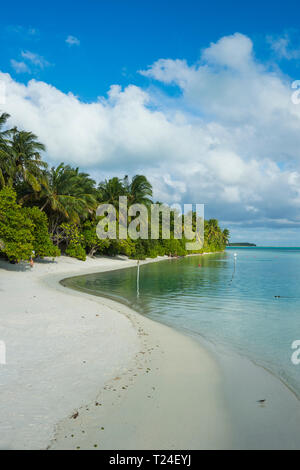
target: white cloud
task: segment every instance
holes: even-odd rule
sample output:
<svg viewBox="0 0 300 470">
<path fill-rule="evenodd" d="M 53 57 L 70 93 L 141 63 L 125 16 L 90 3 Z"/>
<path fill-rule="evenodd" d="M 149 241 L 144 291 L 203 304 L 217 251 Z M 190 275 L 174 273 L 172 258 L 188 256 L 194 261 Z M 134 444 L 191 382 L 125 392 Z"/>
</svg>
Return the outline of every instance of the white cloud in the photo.
<svg viewBox="0 0 300 470">
<path fill-rule="evenodd" d="M 18 35 L 22 37 L 22 39 L 29 40 L 36 39 L 39 35 L 39 30 L 33 27 L 26 27 L 19 25 L 10 25 L 5 28 L 7 33 L 14 34 Z"/>
<path fill-rule="evenodd" d="M 240 70 L 245 67 L 247 69 L 252 63 L 252 47 L 253 49 L 252 41 L 247 37 L 239 33 L 233 35 L 221 38 L 217 43 L 211 43 L 209 47 L 203 50 L 202 55 L 203 60 L 208 63 L 213 65 L 231 67 L 229 68 Z"/>
<path fill-rule="evenodd" d="M 298 59 L 300 56 L 300 48 L 293 48 L 291 44 L 291 40 L 288 34 L 287 33 L 282 36 L 277 37 L 269 36 L 268 35 L 267 40 L 270 46 L 273 51 L 279 58 L 280 59 L 288 59 L 286 60 Z"/>
<path fill-rule="evenodd" d="M 65 42 L 71 46 L 75 45 L 78 46 L 80 45 L 80 40 L 74 36 L 70 35 L 66 38 Z"/>
<path fill-rule="evenodd" d="M 18 74 L 23 73 L 31 73 L 30 69 L 29 68 L 25 62 L 21 61 L 17 61 L 13 59 L 11 59 L 10 63 L 13 68 Z"/>
<path fill-rule="evenodd" d="M 161 94 L 132 85 L 122 89 L 117 85 L 111 86 L 107 97 L 102 97 L 93 103 L 84 103 L 71 93 L 65 94 L 48 84 L 32 80 L 26 85 L 16 82 L 8 74 L 1 74 L 0 79 L 5 81 L 7 90 L 6 109 L 13 117 L 11 123 L 33 131 L 47 145 L 48 159 L 56 163 L 63 161 L 86 168 L 99 177 L 115 174 L 120 175 L 143 171 L 155 185 L 155 199 L 168 202 L 197 202 L 206 204 L 206 211 L 236 228 L 241 224 L 250 227 L 264 226 L 273 227 L 296 226 L 300 225 L 300 107 L 291 103 L 291 83 L 279 72 L 270 71 L 254 57 L 252 41 L 239 33 L 222 39 L 203 50 L 198 63 L 189 65 L 183 60 L 160 59 L 142 74 L 164 84 L 176 84 L 181 89 L 181 96 L 161 100 L 156 108 L 156 100 Z"/>
<path fill-rule="evenodd" d="M 28 61 L 34 65 L 42 69 L 50 65 L 49 63 L 44 57 L 30 51 L 22 51 L 21 54 L 22 58 Z"/>
</svg>

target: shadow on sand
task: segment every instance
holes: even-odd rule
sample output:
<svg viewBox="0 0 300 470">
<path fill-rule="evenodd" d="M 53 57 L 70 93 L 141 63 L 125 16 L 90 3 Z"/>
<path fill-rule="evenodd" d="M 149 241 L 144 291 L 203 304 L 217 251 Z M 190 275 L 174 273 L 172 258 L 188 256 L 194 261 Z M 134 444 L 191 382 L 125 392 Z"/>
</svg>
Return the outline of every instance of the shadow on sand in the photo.
<svg viewBox="0 0 300 470">
<path fill-rule="evenodd" d="M 7 271 L 16 272 L 23 272 L 30 271 L 31 269 L 29 262 L 23 261 L 19 263 L 14 264 L 10 263 L 6 260 L 0 259 L 0 269 L 3 269 Z M 37 259 L 39 260 L 35 260 L 35 264 L 55 264 L 58 262 L 57 261 L 50 259 Z"/>
</svg>

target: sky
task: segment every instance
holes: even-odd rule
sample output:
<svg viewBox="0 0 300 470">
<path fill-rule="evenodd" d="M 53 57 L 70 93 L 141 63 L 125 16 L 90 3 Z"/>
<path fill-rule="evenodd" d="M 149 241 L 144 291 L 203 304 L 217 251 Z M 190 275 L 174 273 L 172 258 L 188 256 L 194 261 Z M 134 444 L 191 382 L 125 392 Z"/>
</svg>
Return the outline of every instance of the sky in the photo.
<svg viewBox="0 0 300 470">
<path fill-rule="evenodd" d="M 153 184 L 155 200 L 170 203 L 205 203 L 205 218 L 214 217 L 231 230 L 231 241 L 248 241 L 261 245 L 300 246 L 300 81 L 300 52 L 299 5 L 297 1 L 273 2 L 230 2 L 111 0 L 41 2 L 16 2 L 1 4 L 0 27 L 0 109 L 12 115 L 9 124 L 33 131 L 47 147 L 45 158 L 51 166 L 64 162 L 88 171 L 98 182 L 110 176 L 145 174 Z"/>
</svg>

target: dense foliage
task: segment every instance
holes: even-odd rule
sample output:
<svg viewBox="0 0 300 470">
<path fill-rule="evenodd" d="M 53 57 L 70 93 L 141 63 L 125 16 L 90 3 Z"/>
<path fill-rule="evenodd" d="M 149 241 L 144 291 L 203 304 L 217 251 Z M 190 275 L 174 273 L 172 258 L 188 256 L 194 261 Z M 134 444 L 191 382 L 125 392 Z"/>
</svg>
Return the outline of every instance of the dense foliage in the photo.
<svg viewBox="0 0 300 470">
<path fill-rule="evenodd" d="M 10 261 L 17 262 L 28 259 L 32 256 L 41 257 L 49 256 L 54 257 L 59 255 L 61 251 L 67 255 L 83 260 L 89 255 L 102 254 L 113 255 L 122 254 L 139 259 L 161 255 L 182 256 L 187 255 L 185 238 L 176 239 L 172 228 L 170 240 L 160 237 L 156 240 L 133 239 L 101 240 L 97 237 L 96 228 L 99 219 L 96 215 L 96 209 L 100 202 L 113 204 L 118 218 L 123 223 L 119 206 L 119 196 L 127 196 L 128 206 L 138 203 L 144 204 L 147 208 L 150 218 L 150 206 L 152 202 L 152 186 L 144 175 L 136 175 L 130 180 L 127 175 L 123 179 L 116 177 L 103 181 L 97 186 L 95 181 L 86 173 L 63 163 L 50 169 L 40 154 L 46 149 L 33 133 L 14 128 L 9 129 L 7 125 L 9 115 L 3 113 L 0 117 L 0 255 L 7 257 Z M 216 219 L 205 221 L 205 230 L 204 245 L 201 252 L 218 251 L 224 249 L 229 239 L 228 229 L 221 230 Z M 128 216 L 128 223 L 133 219 Z"/>
<path fill-rule="evenodd" d="M 0 191 L 0 249 L 2 253 L 4 253 L 9 260 L 18 262 L 23 259 L 29 259 L 32 254 L 33 248 L 33 223 L 21 207 L 16 201 L 16 194 L 12 188 L 7 187 Z"/>
<path fill-rule="evenodd" d="M 48 231 L 48 223 L 47 216 L 36 207 L 28 208 L 24 208 L 16 202 L 16 192 L 10 187 L 5 187 L 0 192 L 0 252 L 4 254 L 11 262 L 18 262 L 23 259 L 28 260 L 33 256 L 38 256 L 42 258 L 46 256 L 54 257 L 59 256 L 60 252 L 58 248 L 52 244 Z"/>
<path fill-rule="evenodd" d="M 60 251 L 58 247 L 54 245 L 50 237 L 48 229 L 48 219 L 45 213 L 40 211 L 38 207 L 26 207 L 22 209 L 24 213 L 31 221 L 33 226 L 33 240 L 32 244 L 35 257 L 41 257 L 39 258 L 50 257 L 55 257 L 60 255 Z"/>
</svg>

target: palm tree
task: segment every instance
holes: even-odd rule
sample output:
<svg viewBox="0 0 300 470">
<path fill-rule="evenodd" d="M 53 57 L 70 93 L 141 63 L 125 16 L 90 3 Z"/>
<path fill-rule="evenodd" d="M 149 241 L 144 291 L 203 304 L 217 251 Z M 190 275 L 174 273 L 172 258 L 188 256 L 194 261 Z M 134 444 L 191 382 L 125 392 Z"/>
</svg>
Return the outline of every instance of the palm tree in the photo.
<svg viewBox="0 0 300 470">
<path fill-rule="evenodd" d="M 0 140 L 5 139 L 5 137 L 8 133 L 10 131 L 3 131 L 2 129 L 4 125 L 5 125 L 7 121 L 10 117 L 11 116 L 7 113 L 2 113 L 0 116 Z"/>
<path fill-rule="evenodd" d="M 226 245 L 230 244 L 229 243 L 230 233 L 228 229 L 224 229 L 222 233 L 223 239 L 223 243 Z"/>
<path fill-rule="evenodd" d="M 40 191 L 43 180 L 44 173 L 42 172 L 48 167 L 47 163 L 43 161 L 40 152 L 45 151 L 45 145 L 37 141 L 37 136 L 31 132 L 19 131 L 15 128 L 10 131 L 12 136 L 8 146 L 8 163 L 10 167 L 10 178 L 12 178 L 15 185 L 19 185 L 26 182 L 34 191 Z"/>
<path fill-rule="evenodd" d="M 119 203 L 119 196 L 128 196 L 128 205 L 130 205 L 138 203 L 147 205 L 147 206 L 151 204 L 152 190 L 152 186 L 145 176 L 141 175 L 135 175 L 130 182 L 127 174 L 123 180 L 117 177 L 112 178 L 99 184 L 98 189 L 98 198 L 100 202 L 114 205 L 114 206 L 118 211 Z"/>
<path fill-rule="evenodd" d="M 220 233 L 220 229 L 218 223 L 219 222 L 215 219 L 209 219 L 206 224 L 206 229 L 207 239 L 209 243 L 212 241 L 216 241 L 219 237 Z"/>
<path fill-rule="evenodd" d="M 117 210 L 119 206 L 119 197 L 126 195 L 126 190 L 124 185 L 122 181 L 117 176 L 112 178 L 104 181 L 99 184 L 98 189 L 98 198 L 99 202 L 107 204 L 112 204 Z"/>
<path fill-rule="evenodd" d="M 127 177 L 124 178 L 125 184 L 125 188 L 127 189 L 127 193 L 130 205 L 138 203 L 148 206 L 152 203 L 152 197 L 153 193 L 151 184 L 144 175 L 134 175 L 130 183 L 129 182 Z"/>
<path fill-rule="evenodd" d="M 11 131 L 9 130 L 3 130 L 3 128 L 6 124 L 7 120 L 9 119 L 10 115 L 6 113 L 2 113 L 0 116 L 0 188 L 6 185 L 9 179 L 9 174 L 10 170 L 8 162 L 8 157 L 9 153 L 8 146 L 8 138 Z"/>
<path fill-rule="evenodd" d="M 78 168 L 75 169 L 62 163 L 56 168 L 52 167 L 47 174 L 47 183 L 42 185 L 42 189 L 38 195 L 40 208 L 43 211 L 47 212 L 50 224 L 50 230 L 53 234 L 61 222 L 67 220 L 73 223 L 79 223 L 81 219 L 85 219 L 95 211 L 97 203 L 96 198 L 95 182 L 85 173 L 81 173 Z"/>
<path fill-rule="evenodd" d="M 152 195 L 152 187 L 145 176 L 141 175 L 135 175 L 130 182 L 127 174 L 122 180 L 116 176 L 99 184 L 98 189 L 98 200 L 103 203 L 112 204 L 115 208 L 117 217 L 121 223 L 126 223 L 131 220 L 131 217 L 123 217 L 125 216 L 119 212 L 119 196 L 127 196 L 128 200 L 128 207 L 136 203 L 143 204 L 149 207 L 152 202 L 150 198 Z"/>
</svg>

